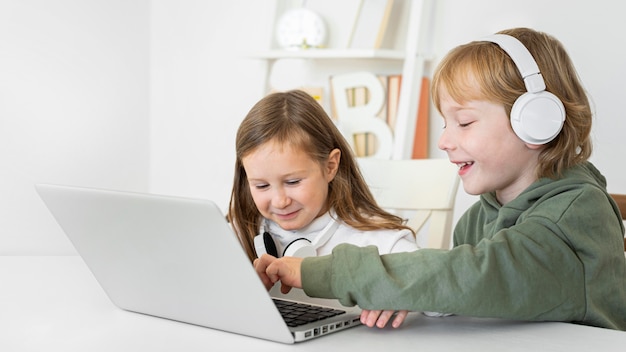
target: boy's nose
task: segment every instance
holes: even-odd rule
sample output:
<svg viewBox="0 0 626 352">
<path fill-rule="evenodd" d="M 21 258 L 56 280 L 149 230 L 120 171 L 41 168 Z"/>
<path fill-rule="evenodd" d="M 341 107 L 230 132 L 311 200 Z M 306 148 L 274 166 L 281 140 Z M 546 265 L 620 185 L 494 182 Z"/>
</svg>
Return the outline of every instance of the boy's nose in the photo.
<svg viewBox="0 0 626 352">
<path fill-rule="evenodd" d="M 444 151 L 447 151 L 453 149 L 453 145 L 449 137 L 449 133 L 446 132 L 446 129 L 444 129 L 438 140 L 438 148 Z"/>
</svg>

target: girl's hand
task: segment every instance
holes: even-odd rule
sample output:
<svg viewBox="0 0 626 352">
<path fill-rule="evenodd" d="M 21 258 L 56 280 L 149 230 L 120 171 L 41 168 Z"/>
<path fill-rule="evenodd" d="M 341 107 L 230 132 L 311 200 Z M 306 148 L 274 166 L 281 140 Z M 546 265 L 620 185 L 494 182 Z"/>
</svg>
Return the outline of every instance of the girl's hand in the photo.
<svg viewBox="0 0 626 352">
<path fill-rule="evenodd" d="M 396 311 L 392 310 L 363 310 L 360 317 L 361 323 L 369 327 L 373 327 L 384 328 L 387 324 Z M 398 311 L 392 323 L 392 328 L 397 328 L 401 326 L 405 319 L 408 314 L 408 310 L 401 310 L 403 311 Z"/>
</svg>

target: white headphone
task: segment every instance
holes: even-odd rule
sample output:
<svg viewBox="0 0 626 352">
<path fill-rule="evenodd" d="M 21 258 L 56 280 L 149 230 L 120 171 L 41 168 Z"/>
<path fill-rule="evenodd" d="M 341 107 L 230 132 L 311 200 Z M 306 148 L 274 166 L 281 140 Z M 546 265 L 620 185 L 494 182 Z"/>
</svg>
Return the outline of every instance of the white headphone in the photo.
<svg viewBox="0 0 626 352">
<path fill-rule="evenodd" d="M 555 138 L 561 130 L 565 119 L 565 109 L 560 99 L 550 92 L 545 91 L 546 86 L 537 64 L 529 51 L 517 38 L 503 34 L 496 34 L 482 38 L 482 41 L 492 42 L 500 46 L 513 60 L 524 81 L 527 92 L 517 98 L 512 107 L 510 119 L 513 130 L 521 140 L 530 144 L 546 144 Z"/>
<path fill-rule="evenodd" d="M 286 246 L 282 254 L 283 258 L 284 256 L 301 257 L 313 257 L 317 255 L 317 249 L 325 244 L 335 232 L 339 225 L 340 224 L 332 216 L 330 221 L 312 242 L 305 238 L 299 238 L 293 241 Z M 270 233 L 265 229 L 262 234 L 255 236 L 254 241 L 255 248 L 258 257 L 265 253 L 278 257 L 278 251 Z"/>
</svg>

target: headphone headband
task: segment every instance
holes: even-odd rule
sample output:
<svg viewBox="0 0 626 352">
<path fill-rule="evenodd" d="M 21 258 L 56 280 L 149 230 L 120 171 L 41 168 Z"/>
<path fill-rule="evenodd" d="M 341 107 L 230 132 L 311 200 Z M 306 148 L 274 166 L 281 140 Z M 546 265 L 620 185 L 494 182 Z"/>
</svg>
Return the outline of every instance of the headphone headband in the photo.
<svg viewBox="0 0 626 352">
<path fill-rule="evenodd" d="M 546 86 L 537 64 L 531 53 L 528 50 L 518 39 L 512 36 L 503 34 L 496 34 L 483 38 L 482 41 L 488 41 L 498 44 L 509 56 L 514 62 L 524 81 L 527 91 L 533 93 L 539 92 L 545 90 Z"/>
</svg>

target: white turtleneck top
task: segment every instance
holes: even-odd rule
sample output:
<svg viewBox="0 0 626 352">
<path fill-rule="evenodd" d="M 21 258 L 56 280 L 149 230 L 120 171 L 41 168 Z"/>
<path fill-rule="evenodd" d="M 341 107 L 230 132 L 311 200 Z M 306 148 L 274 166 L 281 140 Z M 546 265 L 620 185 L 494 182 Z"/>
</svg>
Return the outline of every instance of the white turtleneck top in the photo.
<svg viewBox="0 0 626 352">
<path fill-rule="evenodd" d="M 338 245 L 343 243 L 347 243 L 363 247 L 371 245 L 377 246 L 380 254 L 384 254 L 396 252 L 404 252 L 413 251 L 418 249 L 415 238 L 409 230 L 389 230 L 385 229 L 369 231 L 358 230 L 346 224 L 342 221 L 338 219 L 339 224 L 334 231 L 328 241 L 317 249 L 317 255 L 319 256 L 331 254 L 333 248 Z M 301 229 L 292 231 L 284 230 L 277 224 L 272 221 L 265 219 L 260 230 L 260 234 L 266 231 L 269 232 L 273 239 L 278 253 L 280 257 L 288 245 L 298 239 L 305 238 L 312 243 L 332 220 L 330 212 L 329 212 L 317 218 L 307 226 Z M 257 249 L 257 253 L 266 251 Z"/>
</svg>

